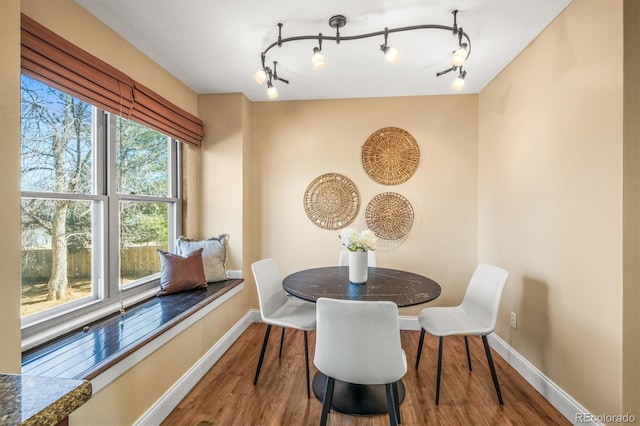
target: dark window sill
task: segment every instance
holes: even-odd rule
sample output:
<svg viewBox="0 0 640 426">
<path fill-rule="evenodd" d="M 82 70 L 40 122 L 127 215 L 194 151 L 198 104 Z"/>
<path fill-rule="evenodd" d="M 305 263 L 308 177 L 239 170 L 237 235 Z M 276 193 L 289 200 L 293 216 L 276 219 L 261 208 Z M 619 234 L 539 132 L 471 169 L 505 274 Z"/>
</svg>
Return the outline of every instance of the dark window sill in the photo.
<svg viewBox="0 0 640 426">
<path fill-rule="evenodd" d="M 91 380 L 146 344 L 192 315 L 243 282 L 243 279 L 232 279 L 216 283 L 210 283 L 207 289 L 196 290 L 149 299 L 128 308 L 124 314 L 115 313 L 89 325 L 87 330 L 80 330 L 67 334 L 47 343 L 24 352 L 22 358 L 22 374 Z"/>
</svg>

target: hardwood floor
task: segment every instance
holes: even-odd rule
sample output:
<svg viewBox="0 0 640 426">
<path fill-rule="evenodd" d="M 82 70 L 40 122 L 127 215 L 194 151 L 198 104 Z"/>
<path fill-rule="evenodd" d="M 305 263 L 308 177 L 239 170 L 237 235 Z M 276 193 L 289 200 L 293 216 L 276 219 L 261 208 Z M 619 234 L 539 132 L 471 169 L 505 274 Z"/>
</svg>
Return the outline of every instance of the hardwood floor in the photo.
<svg viewBox="0 0 640 426">
<path fill-rule="evenodd" d="M 225 425 L 318 425 L 322 403 L 312 395 L 311 400 L 306 397 L 303 336 L 301 331 L 287 329 L 282 357 L 278 360 L 278 350 L 280 331 L 277 327 L 272 331 L 258 384 L 253 386 L 255 370 L 266 325 L 254 322 L 225 354 L 169 415 L 162 424 L 167 425 L 220 426 Z M 568 421 L 498 355 L 494 352 L 494 360 L 505 405 L 499 406 L 480 337 L 469 338 L 473 368 L 473 372 L 468 372 L 463 337 L 444 338 L 443 367 L 439 407 L 434 404 L 437 351 L 438 339 L 427 334 L 419 370 L 414 369 L 419 331 L 401 331 L 402 345 L 407 355 L 408 371 L 403 380 L 406 388 L 406 397 L 400 408 L 403 425 L 571 425 Z M 330 411 L 328 425 L 389 425 L 388 416 L 354 417 Z M 317 370 L 313 364 L 315 333 L 309 334 L 309 351 L 312 378 Z"/>
</svg>

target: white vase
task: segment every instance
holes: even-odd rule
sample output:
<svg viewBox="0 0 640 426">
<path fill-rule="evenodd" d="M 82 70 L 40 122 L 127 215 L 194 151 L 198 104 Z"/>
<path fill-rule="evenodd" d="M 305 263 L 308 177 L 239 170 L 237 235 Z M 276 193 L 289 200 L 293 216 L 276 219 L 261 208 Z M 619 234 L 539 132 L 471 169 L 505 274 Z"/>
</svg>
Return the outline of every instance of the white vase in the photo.
<svg viewBox="0 0 640 426">
<path fill-rule="evenodd" d="M 365 251 L 355 251 L 357 252 L 349 251 L 349 281 L 354 284 L 362 284 L 366 283 L 368 276 L 368 253 Z"/>
</svg>

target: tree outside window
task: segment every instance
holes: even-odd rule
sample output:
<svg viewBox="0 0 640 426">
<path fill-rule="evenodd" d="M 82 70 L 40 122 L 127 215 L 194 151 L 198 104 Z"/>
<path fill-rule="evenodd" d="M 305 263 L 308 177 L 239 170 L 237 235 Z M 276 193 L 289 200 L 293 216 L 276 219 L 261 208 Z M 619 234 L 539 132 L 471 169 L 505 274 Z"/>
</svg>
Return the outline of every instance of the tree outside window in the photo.
<svg viewBox="0 0 640 426">
<path fill-rule="evenodd" d="M 176 187 L 178 167 L 174 147 L 178 144 L 168 137 L 137 123 L 110 115 L 77 98 L 23 75 L 21 81 L 21 112 L 22 266 L 22 317 L 66 306 L 75 306 L 83 302 L 118 298 L 122 284 L 150 282 L 159 271 L 157 248 L 166 250 L 175 239 L 177 210 L 179 206 Z M 119 263 L 119 276 L 109 276 L 110 267 L 104 264 L 105 253 L 109 263 Z"/>
</svg>

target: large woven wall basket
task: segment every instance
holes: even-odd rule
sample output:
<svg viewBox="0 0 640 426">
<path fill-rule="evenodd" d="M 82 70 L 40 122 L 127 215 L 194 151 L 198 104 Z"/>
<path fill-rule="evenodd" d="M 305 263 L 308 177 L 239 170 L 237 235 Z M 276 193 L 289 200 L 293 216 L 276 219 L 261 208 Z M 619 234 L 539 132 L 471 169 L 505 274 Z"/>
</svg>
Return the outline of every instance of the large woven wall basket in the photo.
<svg viewBox="0 0 640 426">
<path fill-rule="evenodd" d="M 334 230 L 343 228 L 352 223 L 358 213 L 360 205 L 360 197 L 357 189 L 355 185 L 350 179 L 343 175 L 336 173 L 328 173 L 320 176 L 315 179 L 310 183 L 305 192 L 303 201 L 306 214 L 311 221 L 320 228 Z"/>
<path fill-rule="evenodd" d="M 387 127 L 378 130 L 368 137 L 363 146 L 361 155 L 363 167 L 372 179 L 379 183 L 387 185 L 396 185 L 406 181 L 413 175 L 418 166 L 420 155 L 418 144 L 411 134 L 402 129 L 394 127 Z"/>
<path fill-rule="evenodd" d="M 397 240 L 406 237 L 412 227 L 414 219 L 414 212 L 412 207 L 408 200 L 403 196 L 397 193 L 391 192 L 386 192 L 377 195 L 368 203 L 365 213 L 365 218 L 367 226 L 377 237 L 387 240 Z"/>
</svg>

